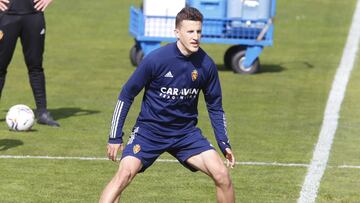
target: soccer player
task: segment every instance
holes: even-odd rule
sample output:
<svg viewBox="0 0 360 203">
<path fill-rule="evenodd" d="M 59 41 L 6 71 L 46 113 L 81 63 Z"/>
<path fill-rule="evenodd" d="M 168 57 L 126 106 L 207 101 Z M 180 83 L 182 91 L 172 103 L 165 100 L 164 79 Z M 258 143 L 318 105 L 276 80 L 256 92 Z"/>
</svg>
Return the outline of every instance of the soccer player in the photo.
<svg viewBox="0 0 360 203">
<path fill-rule="evenodd" d="M 52 1 L 53 0 L 0 0 L 0 99 L 5 80 L 8 66 L 12 58 L 16 46 L 17 38 L 20 37 L 22 45 L 25 60 L 28 70 L 29 78 L 36 105 L 36 115 L 38 123 L 58 127 L 59 125 L 52 117 L 48 111 L 47 106 L 45 84 L 45 77 L 42 65 L 45 39 L 45 21 L 43 12 Z"/>
<path fill-rule="evenodd" d="M 107 148 L 107 154 L 110 160 L 116 161 L 118 150 L 123 150 L 119 168 L 115 175 L 105 188 L 100 198 L 101 203 L 117 202 L 122 192 L 138 173 L 144 172 L 162 153 L 167 152 L 173 156 L 184 166 L 192 171 L 201 171 L 213 179 L 216 189 L 217 201 L 223 203 L 231 203 L 235 202 L 234 190 L 228 169 L 215 149 L 203 135 L 200 129 L 196 127 L 198 114 L 197 106 L 200 90 L 203 92 L 207 107 L 218 145 L 226 159 L 227 166 L 233 168 L 235 164 L 235 158 L 232 152 L 226 130 L 225 115 L 222 106 L 222 98 L 220 84 L 216 66 L 210 57 L 199 47 L 202 27 L 202 15 L 196 8 L 186 7 L 177 14 L 175 34 L 177 38 L 177 42 L 166 45 L 152 52 L 146 56 L 124 86 L 118 98 L 113 117 Z M 131 136 L 125 148 L 122 139 L 122 130 L 125 119 L 134 98 L 145 87 L 141 110 Z"/>
</svg>

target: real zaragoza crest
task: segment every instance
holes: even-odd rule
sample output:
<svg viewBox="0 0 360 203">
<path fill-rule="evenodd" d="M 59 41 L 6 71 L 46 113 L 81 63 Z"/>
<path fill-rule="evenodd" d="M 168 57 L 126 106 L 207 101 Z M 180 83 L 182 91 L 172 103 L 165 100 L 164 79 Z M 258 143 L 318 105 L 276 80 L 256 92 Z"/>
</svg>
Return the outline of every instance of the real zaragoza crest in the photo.
<svg viewBox="0 0 360 203">
<path fill-rule="evenodd" d="M 194 81 L 198 78 L 198 74 L 197 70 L 193 70 L 191 74 L 192 81 Z"/>
<path fill-rule="evenodd" d="M 136 154 L 141 150 L 141 146 L 139 144 L 135 144 L 137 145 L 134 145 L 133 149 L 133 153 Z"/>
</svg>

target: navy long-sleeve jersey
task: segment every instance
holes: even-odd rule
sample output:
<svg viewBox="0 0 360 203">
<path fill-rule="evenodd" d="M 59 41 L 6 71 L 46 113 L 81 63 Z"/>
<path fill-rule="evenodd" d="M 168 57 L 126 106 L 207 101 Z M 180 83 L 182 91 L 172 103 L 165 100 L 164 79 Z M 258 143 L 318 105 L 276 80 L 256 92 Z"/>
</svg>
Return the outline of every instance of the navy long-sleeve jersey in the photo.
<svg viewBox="0 0 360 203">
<path fill-rule="evenodd" d="M 222 97 L 220 84 L 216 66 L 209 56 L 201 49 L 187 57 L 182 54 L 175 43 L 171 43 L 152 52 L 144 58 L 122 89 L 113 115 L 111 128 L 109 138 L 109 143 L 122 143 L 122 129 L 127 114 L 135 96 L 145 87 L 141 110 L 136 123 L 136 126 L 157 134 L 164 136 L 179 136 L 191 132 L 196 128 L 198 113 L 198 100 L 200 91 L 203 92 L 213 129 L 219 146 L 225 155 L 225 148 L 230 148 L 229 140 L 227 136 L 225 115 L 222 106 Z"/>
</svg>

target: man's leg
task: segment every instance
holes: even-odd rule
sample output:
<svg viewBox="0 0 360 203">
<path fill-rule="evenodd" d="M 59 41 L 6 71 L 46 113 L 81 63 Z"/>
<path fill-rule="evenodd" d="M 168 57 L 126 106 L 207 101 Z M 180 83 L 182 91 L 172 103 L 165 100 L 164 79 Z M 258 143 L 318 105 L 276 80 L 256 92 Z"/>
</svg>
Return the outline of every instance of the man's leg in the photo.
<svg viewBox="0 0 360 203">
<path fill-rule="evenodd" d="M 7 68 L 11 60 L 16 46 L 16 42 L 20 32 L 19 17 L 10 15 L 4 15 L 0 17 L 0 97 L 1 99 L 1 95 L 3 87 L 4 87 L 7 70 Z"/>
<path fill-rule="evenodd" d="M 235 203 L 235 196 L 233 187 L 228 170 L 224 164 L 218 153 L 214 150 L 207 150 L 197 155 L 190 157 L 186 162 L 195 168 L 201 171 L 209 176 L 214 180 L 216 188 L 217 200 L 218 203 Z"/>
<path fill-rule="evenodd" d="M 118 201 L 120 196 L 122 192 L 129 184 L 133 179 L 141 168 L 142 168 L 142 164 L 140 160 L 139 159 L 132 156 L 127 156 L 122 159 L 120 163 L 119 168 L 115 175 L 105 188 L 103 191 L 99 201 L 99 203 L 113 203 Z"/>
<path fill-rule="evenodd" d="M 25 15 L 22 18 L 22 23 L 23 31 L 21 37 L 21 41 L 26 64 L 28 68 L 29 77 L 30 83 L 32 89 L 37 109 L 36 112 L 38 123 L 53 126 L 60 126 L 52 117 L 47 110 L 47 104 L 45 82 L 45 76 L 44 71 L 42 66 L 45 38 L 45 20 L 42 12 L 37 14 Z"/>
</svg>

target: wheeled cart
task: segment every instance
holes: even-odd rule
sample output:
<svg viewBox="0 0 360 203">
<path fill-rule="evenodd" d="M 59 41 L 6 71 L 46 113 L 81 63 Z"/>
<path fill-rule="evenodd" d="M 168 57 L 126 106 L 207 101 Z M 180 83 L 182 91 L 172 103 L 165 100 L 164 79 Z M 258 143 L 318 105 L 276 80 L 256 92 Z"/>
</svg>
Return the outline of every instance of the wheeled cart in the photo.
<svg viewBox="0 0 360 203">
<path fill-rule="evenodd" d="M 260 62 L 259 57 L 264 47 L 273 45 L 273 36 L 274 26 L 273 21 L 275 14 L 275 10 L 276 0 L 187 0 L 186 5 L 198 8 L 204 15 L 202 35 L 201 43 L 231 44 L 232 45 L 224 54 L 224 66 L 227 68 L 232 68 L 234 72 L 242 74 L 253 74 L 260 70 Z M 156 11 L 152 13 L 143 8 L 130 7 L 130 14 L 129 32 L 134 37 L 135 43 L 130 52 L 130 57 L 131 63 L 135 66 L 139 64 L 143 57 L 155 49 L 161 46 L 161 42 L 172 42 L 176 41 L 173 31 L 175 27 L 175 17 L 178 10 L 167 10 L 163 12 Z M 168 3 L 172 2 L 169 0 L 164 0 Z"/>
</svg>

